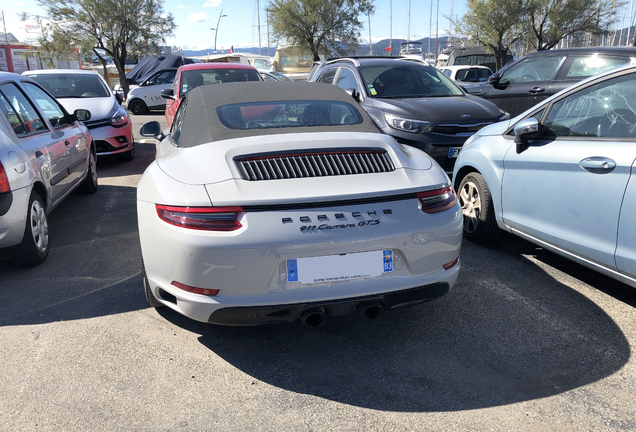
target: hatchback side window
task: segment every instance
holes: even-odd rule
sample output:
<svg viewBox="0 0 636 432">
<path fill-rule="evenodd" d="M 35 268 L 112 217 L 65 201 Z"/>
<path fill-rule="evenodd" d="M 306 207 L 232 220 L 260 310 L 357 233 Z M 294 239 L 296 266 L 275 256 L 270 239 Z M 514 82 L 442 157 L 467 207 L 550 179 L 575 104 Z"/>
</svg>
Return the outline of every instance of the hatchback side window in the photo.
<svg viewBox="0 0 636 432">
<path fill-rule="evenodd" d="M 8 83 L 0 86 L 0 95 L 4 99 L 5 103 L 1 105 L 11 124 L 13 129 L 18 136 L 21 137 L 34 133 L 49 130 L 33 105 L 14 83 Z M 12 110 L 4 110 L 7 103 Z"/>
<path fill-rule="evenodd" d="M 325 70 L 317 81 L 318 82 L 323 83 L 332 84 L 337 71 L 337 68 L 332 68 Z"/>
<path fill-rule="evenodd" d="M 175 71 L 164 71 L 156 74 L 151 77 L 146 83 L 146 85 L 155 85 L 168 84 L 172 84 L 174 79 Z"/>
<path fill-rule="evenodd" d="M 632 73 L 611 79 L 598 84 L 592 85 L 574 94 L 568 96 L 554 103 L 547 116 L 544 127 L 544 135 L 556 137 L 569 136 L 586 137 L 627 138 L 636 139 L 636 106 L 633 102 L 636 98 L 636 74 Z"/>
<path fill-rule="evenodd" d="M 70 124 L 70 122 L 63 110 L 56 101 L 47 94 L 42 89 L 31 83 L 24 83 L 26 90 L 37 103 L 43 111 L 45 116 L 46 116 L 53 127 L 58 128 Z"/>
<path fill-rule="evenodd" d="M 504 85 L 518 83 L 524 83 L 540 81 L 546 81 L 551 80 L 565 56 L 545 56 L 547 57 L 529 58 L 524 60 L 506 70 L 500 80 L 500 85 Z"/>
<path fill-rule="evenodd" d="M 339 87 L 345 90 L 350 89 L 354 89 L 358 90 L 358 84 L 355 77 L 354 73 L 350 69 L 342 67 L 339 73 L 335 84 Z"/>
</svg>

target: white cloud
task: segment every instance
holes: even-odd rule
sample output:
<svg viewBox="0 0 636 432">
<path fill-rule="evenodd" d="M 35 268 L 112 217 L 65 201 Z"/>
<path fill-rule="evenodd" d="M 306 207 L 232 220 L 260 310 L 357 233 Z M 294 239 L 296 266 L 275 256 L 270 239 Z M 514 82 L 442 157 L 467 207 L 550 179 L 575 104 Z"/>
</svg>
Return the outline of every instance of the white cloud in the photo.
<svg viewBox="0 0 636 432">
<path fill-rule="evenodd" d="M 215 7 L 219 6 L 222 2 L 222 0 L 210 0 L 203 4 L 203 7 Z"/>
<path fill-rule="evenodd" d="M 26 4 L 23 2 L 16 2 L 15 5 L 18 6 L 23 6 Z"/>
<path fill-rule="evenodd" d="M 203 12 L 199 12 L 197 13 L 189 13 L 188 17 L 188 21 L 191 22 L 204 22 L 208 20 L 209 20 L 209 18 L 207 14 Z"/>
</svg>

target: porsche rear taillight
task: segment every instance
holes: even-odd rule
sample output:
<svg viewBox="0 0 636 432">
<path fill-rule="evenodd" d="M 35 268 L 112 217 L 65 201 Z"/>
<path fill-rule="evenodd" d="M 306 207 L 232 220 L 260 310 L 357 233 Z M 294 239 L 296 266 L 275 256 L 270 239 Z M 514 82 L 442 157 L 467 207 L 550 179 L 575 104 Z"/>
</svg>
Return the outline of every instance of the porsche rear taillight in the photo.
<svg viewBox="0 0 636 432">
<path fill-rule="evenodd" d="M 9 183 L 7 174 L 1 162 L 0 163 L 0 193 L 4 193 L 9 192 L 11 191 Z"/>
<path fill-rule="evenodd" d="M 416 194 L 422 205 L 422 211 L 429 213 L 437 213 L 452 208 L 457 202 L 457 197 L 452 186 L 425 192 L 420 192 Z"/>
<path fill-rule="evenodd" d="M 242 207 L 179 207 L 175 206 L 155 205 L 159 218 L 168 223 L 180 227 L 199 230 L 220 231 L 232 231 L 243 227 L 238 220 L 243 211 Z"/>
</svg>

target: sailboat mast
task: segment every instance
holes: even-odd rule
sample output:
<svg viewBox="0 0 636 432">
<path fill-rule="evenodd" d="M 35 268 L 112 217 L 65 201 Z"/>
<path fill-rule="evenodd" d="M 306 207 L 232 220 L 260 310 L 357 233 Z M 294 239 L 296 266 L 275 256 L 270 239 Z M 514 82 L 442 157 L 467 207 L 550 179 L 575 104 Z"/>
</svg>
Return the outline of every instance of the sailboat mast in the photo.
<svg viewBox="0 0 636 432">
<path fill-rule="evenodd" d="M 373 45 L 371 35 L 371 31 L 370 16 L 370 12 L 368 12 L 368 20 L 369 38 L 369 42 L 370 48 L 369 55 L 373 55 Z"/>
<path fill-rule="evenodd" d="M 262 53 L 261 46 L 261 33 L 260 14 L 260 4 L 259 0 L 257 0 L 257 15 L 258 19 L 257 20 L 258 24 L 257 26 L 258 30 L 259 50 L 259 55 L 263 54 Z"/>
<path fill-rule="evenodd" d="M 411 4 L 411 0 L 409 0 L 408 5 L 408 11 L 407 30 L 407 42 L 411 41 L 410 40 L 410 22 Z"/>
<path fill-rule="evenodd" d="M 391 50 L 390 54 L 392 57 L 393 53 L 392 34 L 392 0 L 390 0 L 390 44 Z"/>
</svg>

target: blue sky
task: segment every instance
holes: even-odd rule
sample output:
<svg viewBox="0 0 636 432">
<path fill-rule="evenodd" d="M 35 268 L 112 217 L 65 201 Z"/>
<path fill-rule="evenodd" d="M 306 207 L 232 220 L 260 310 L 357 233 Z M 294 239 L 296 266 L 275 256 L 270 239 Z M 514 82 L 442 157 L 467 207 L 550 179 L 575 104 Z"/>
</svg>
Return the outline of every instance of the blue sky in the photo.
<svg viewBox="0 0 636 432">
<path fill-rule="evenodd" d="M 164 9 L 174 15 L 177 26 L 175 36 L 168 39 L 168 44 L 186 49 L 209 49 L 213 51 L 215 32 L 209 28 L 216 28 L 221 10 L 226 17 L 221 18 L 217 41 L 217 49 L 227 49 L 232 45 L 236 47 L 258 46 L 257 16 L 257 0 L 165 0 Z M 437 16 L 437 0 L 433 0 L 433 14 L 431 20 L 431 0 L 411 0 L 410 27 L 411 39 L 417 39 L 429 35 L 429 25 L 432 24 L 432 34 L 435 35 Z M 20 0 L 14 3 L 3 2 L 2 6 L 5 16 L 7 31 L 14 34 L 19 40 L 25 41 L 30 35 L 25 32 L 24 23 L 19 21 L 17 14 L 23 11 L 34 13 L 43 13 L 34 0 Z M 375 5 L 376 11 L 371 17 L 371 35 L 374 42 L 391 36 L 390 21 L 390 0 L 376 0 Z M 394 38 L 407 38 L 409 0 L 392 0 L 392 33 Z M 466 9 L 466 0 L 439 0 L 439 31 L 441 35 L 448 30 L 451 5 L 453 1 L 453 15 L 461 17 Z M 261 0 L 261 44 L 265 53 L 267 45 L 267 33 L 265 7 L 269 1 Z M 368 42 L 369 31 L 366 16 L 360 33 L 364 42 Z"/>
</svg>

